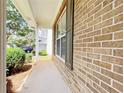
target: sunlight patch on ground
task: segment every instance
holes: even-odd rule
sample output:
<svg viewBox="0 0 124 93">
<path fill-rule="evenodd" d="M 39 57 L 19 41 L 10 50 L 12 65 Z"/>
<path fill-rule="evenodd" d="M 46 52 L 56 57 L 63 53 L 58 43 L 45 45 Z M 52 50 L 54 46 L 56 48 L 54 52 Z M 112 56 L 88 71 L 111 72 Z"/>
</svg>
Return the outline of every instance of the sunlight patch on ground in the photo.
<svg viewBox="0 0 124 93">
<path fill-rule="evenodd" d="M 52 60 L 52 56 L 39 56 L 38 58 L 34 57 L 33 56 L 33 60 L 32 58 L 33 62 L 39 61 L 42 62 L 47 61 L 51 61 Z"/>
</svg>

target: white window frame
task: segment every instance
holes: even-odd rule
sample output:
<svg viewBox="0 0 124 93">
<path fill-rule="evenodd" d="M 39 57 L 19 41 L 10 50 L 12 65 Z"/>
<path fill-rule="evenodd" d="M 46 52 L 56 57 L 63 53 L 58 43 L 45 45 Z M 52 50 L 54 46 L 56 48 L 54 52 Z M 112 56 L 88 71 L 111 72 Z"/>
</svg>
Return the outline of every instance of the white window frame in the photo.
<svg viewBox="0 0 124 93">
<path fill-rule="evenodd" d="M 61 49 L 61 42 L 62 38 L 66 37 L 66 33 L 65 33 L 59 37 L 57 37 L 57 36 L 56 34 L 57 39 L 56 37 L 56 49 L 57 47 L 57 41 L 60 40 L 60 55 L 57 54 L 57 48 L 56 51 L 56 57 L 61 60 L 61 61 L 65 63 L 65 59 L 61 57 L 61 53 L 62 55 L 61 51 L 62 47 Z M 57 20 L 57 25 L 66 11 L 66 7 L 65 7 L 58 21 Z M 59 32 L 55 33 L 58 34 L 58 33 Z M 65 47 L 66 47 L 66 46 L 65 45 Z"/>
<path fill-rule="evenodd" d="M 60 54 L 59 56 L 56 52 L 56 56 L 62 61 L 65 62 L 65 59 L 60 56 L 62 55 L 61 51 L 62 47 L 61 49 L 61 44 L 62 38 L 66 37 L 66 34 L 65 34 L 60 37 L 56 39 L 56 48 L 57 46 L 57 41 L 60 40 Z"/>
</svg>

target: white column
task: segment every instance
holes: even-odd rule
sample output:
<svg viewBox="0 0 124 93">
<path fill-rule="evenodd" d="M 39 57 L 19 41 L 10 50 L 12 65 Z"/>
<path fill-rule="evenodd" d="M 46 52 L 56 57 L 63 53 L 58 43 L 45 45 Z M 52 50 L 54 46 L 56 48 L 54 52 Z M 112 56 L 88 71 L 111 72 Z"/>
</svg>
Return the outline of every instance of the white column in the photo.
<svg viewBox="0 0 124 93">
<path fill-rule="evenodd" d="M 6 62 L 5 57 L 6 57 L 5 53 L 6 47 L 6 42 L 5 44 L 6 40 L 6 36 L 5 33 L 6 31 L 5 30 L 6 26 L 5 22 L 6 24 L 6 19 L 5 21 L 6 17 L 6 12 L 5 14 L 6 10 L 5 12 L 6 8 L 6 2 L 5 1 L 7 0 L 0 0 L 0 93 L 6 93 Z"/>
<path fill-rule="evenodd" d="M 36 44 L 35 49 L 35 53 L 36 51 L 35 55 L 37 60 L 35 61 L 38 61 L 39 55 L 39 38 L 38 37 L 39 33 L 38 35 L 39 30 L 40 29 L 36 28 L 36 32 L 35 37 L 36 35 L 36 39 L 35 46 Z"/>
<path fill-rule="evenodd" d="M 48 31 L 47 38 L 47 51 L 48 55 L 50 55 L 51 57 L 52 53 L 52 30 L 50 29 L 46 30 Z"/>
</svg>

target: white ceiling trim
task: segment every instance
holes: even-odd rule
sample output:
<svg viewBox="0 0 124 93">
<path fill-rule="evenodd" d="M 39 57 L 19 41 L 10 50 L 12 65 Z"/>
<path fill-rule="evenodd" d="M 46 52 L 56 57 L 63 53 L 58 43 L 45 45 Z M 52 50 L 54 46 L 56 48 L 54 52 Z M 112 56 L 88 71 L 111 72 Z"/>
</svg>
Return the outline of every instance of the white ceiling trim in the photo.
<svg viewBox="0 0 124 93">
<path fill-rule="evenodd" d="M 22 16 L 29 25 L 29 26 L 33 27 L 37 27 L 37 25 L 32 13 L 32 11 L 29 4 L 28 0 L 12 0 L 13 3 Z"/>
<path fill-rule="evenodd" d="M 30 26 L 34 27 L 38 27 L 51 29 L 53 25 L 55 20 L 60 8 L 63 1 L 64 0 L 12 0 L 13 3 L 20 13 Z"/>
<path fill-rule="evenodd" d="M 55 15 L 53 18 L 51 25 L 53 25 L 55 21 L 57 16 L 62 4 L 63 0 L 60 0 L 59 4 L 58 5 L 56 10 Z"/>
<path fill-rule="evenodd" d="M 38 27 L 44 28 L 48 28 L 48 29 L 52 28 L 54 22 L 56 17 L 61 5 L 63 0 L 29 0 L 29 3 L 31 7 L 34 17 L 38 25 Z"/>
</svg>

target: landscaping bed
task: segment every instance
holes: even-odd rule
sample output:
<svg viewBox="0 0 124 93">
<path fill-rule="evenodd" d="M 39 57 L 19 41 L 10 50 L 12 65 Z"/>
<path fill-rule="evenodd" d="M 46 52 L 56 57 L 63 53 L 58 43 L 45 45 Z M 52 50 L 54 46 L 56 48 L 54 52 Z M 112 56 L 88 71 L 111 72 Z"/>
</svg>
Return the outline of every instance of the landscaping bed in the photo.
<svg viewBox="0 0 124 93">
<path fill-rule="evenodd" d="M 24 80 L 30 73 L 31 72 L 33 63 L 29 63 L 27 64 L 26 64 L 19 70 L 14 74 L 10 76 L 7 77 L 7 93 L 16 93 L 17 90 L 18 92 L 18 90 L 21 86 L 24 81 Z"/>
<path fill-rule="evenodd" d="M 32 69 L 32 67 L 34 63 L 33 59 L 32 61 L 32 55 L 33 57 L 32 53 L 27 53 L 22 49 L 18 47 L 14 48 L 7 48 L 6 53 L 6 77 L 7 75 L 6 79 L 7 93 L 15 93 L 20 90 L 21 90 L 21 88 L 23 85 L 26 79 L 30 73 Z"/>
</svg>

